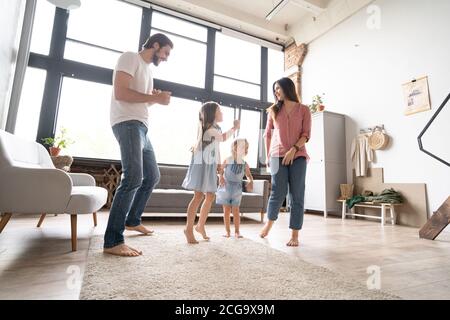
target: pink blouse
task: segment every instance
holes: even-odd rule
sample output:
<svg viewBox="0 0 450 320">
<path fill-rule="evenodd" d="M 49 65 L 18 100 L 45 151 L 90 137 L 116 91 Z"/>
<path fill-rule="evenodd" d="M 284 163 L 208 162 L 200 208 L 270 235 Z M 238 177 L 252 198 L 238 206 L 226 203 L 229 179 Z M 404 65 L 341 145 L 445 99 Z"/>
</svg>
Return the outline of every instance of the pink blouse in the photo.
<svg viewBox="0 0 450 320">
<path fill-rule="evenodd" d="M 287 153 L 301 137 L 306 137 L 308 142 L 311 134 L 311 113 L 308 107 L 299 103 L 297 107 L 293 108 L 289 114 L 287 112 L 285 106 L 281 109 L 276 118 L 275 121 L 269 113 L 264 137 L 271 140 L 270 144 L 269 157 L 284 157 Z M 304 157 L 309 160 L 305 145 L 295 154 L 295 159 L 299 157 Z"/>
</svg>

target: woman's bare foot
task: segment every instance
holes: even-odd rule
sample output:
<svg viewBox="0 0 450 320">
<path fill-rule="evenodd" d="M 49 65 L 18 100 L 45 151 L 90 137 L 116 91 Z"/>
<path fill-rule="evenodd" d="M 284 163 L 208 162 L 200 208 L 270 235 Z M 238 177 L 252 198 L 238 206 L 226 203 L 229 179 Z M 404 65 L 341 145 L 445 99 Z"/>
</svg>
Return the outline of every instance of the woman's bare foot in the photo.
<svg viewBox="0 0 450 320">
<path fill-rule="evenodd" d="M 195 228 L 196 231 L 201 234 L 204 240 L 208 240 L 211 238 L 207 236 L 206 231 L 204 227 L 203 228 L 199 228 L 198 224 Z"/>
<path fill-rule="evenodd" d="M 118 256 L 127 257 L 137 257 L 141 255 L 143 251 L 139 251 L 128 246 L 124 244 L 121 244 L 111 248 L 104 248 L 104 253 L 105 253 Z"/>
<path fill-rule="evenodd" d="M 287 246 L 292 247 L 297 247 L 299 246 L 299 242 L 298 238 L 291 238 L 289 242 L 288 241 Z"/>
<path fill-rule="evenodd" d="M 154 231 L 147 228 L 143 225 L 141 224 L 139 225 L 134 227 L 126 226 L 126 230 L 132 231 L 136 231 L 145 235 L 150 235 L 154 233 Z"/>
<path fill-rule="evenodd" d="M 265 224 L 265 225 L 260 234 L 260 237 L 263 238 L 267 237 L 271 229 L 274 222 L 270 220 Z"/>
<path fill-rule="evenodd" d="M 196 244 L 200 243 L 196 240 L 194 235 L 192 231 L 190 232 L 186 231 L 188 230 L 183 230 L 186 237 L 187 242 L 190 244 Z"/>
</svg>

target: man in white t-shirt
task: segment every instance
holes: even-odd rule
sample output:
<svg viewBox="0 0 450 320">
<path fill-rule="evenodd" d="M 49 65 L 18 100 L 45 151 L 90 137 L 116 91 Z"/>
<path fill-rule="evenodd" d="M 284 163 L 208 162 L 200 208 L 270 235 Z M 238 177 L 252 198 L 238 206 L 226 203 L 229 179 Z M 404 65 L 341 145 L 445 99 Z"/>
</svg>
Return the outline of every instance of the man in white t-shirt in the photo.
<svg viewBox="0 0 450 320">
<path fill-rule="evenodd" d="M 126 52 L 121 55 L 118 61 L 113 74 L 113 91 L 111 100 L 110 119 L 113 132 L 120 146 L 122 169 L 122 179 L 114 197 L 104 238 L 104 252 L 115 255 L 133 257 L 141 255 L 141 251 L 130 247 L 125 244 L 123 234 L 125 229 L 139 232 L 147 235 L 153 232 L 141 224 L 141 216 L 155 185 L 159 182 L 160 174 L 152 145 L 147 135 L 148 129 L 148 107 L 154 104 L 169 105 L 171 93 L 154 89 L 152 73 L 150 67 L 151 62 L 157 67 L 161 61 L 167 61 L 174 43 L 164 34 L 159 33 L 150 36 L 139 53 Z"/>
</svg>

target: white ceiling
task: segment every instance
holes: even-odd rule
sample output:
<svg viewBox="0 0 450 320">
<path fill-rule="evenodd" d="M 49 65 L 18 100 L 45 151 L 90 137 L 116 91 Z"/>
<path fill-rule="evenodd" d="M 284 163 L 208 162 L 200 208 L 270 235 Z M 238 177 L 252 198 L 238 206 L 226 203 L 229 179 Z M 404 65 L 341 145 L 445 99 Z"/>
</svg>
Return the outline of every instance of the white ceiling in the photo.
<svg viewBox="0 0 450 320">
<path fill-rule="evenodd" d="M 150 3 L 171 9 L 233 29 L 244 32 L 251 35 L 284 45 L 292 42 L 307 26 L 315 23 L 317 16 L 319 23 L 321 17 L 326 19 L 325 24 L 331 26 L 337 24 L 339 20 L 330 18 L 335 16 L 334 10 L 339 10 L 340 20 L 350 16 L 354 9 L 371 0 L 289 0 L 285 6 L 268 22 L 265 18 L 281 0 L 144 0 Z M 313 29 L 318 29 L 314 24 Z M 316 33 L 320 31 L 315 30 Z"/>
<path fill-rule="evenodd" d="M 209 2 L 217 5 L 226 6 L 245 13 L 251 16 L 254 16 L 260 19 L 265 19 L 266 16 L 281 0 L 249 0 L 245 1 L 239 0 L 213 0 Z M 278 25 L 282 27 L 287 24 L 291 25 L 302 19 L 308 12 L 308 11 L 296 5 L 293 1 L 289 1 L 287 5 L 270 21 L 266 22 L 268 24 Z"/>
</svg>

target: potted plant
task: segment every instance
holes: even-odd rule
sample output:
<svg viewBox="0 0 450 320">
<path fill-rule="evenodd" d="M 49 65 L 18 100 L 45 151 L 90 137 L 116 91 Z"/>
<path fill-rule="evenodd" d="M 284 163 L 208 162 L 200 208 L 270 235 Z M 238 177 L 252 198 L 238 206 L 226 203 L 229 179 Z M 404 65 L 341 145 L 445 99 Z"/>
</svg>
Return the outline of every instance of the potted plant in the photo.
<svg viewBox="0 0 450 320">
<path fill-rule="evenodd" d="M 44 138 L 42 140 L 45 145 L 49 146 L 49 149 L 50 155 L 55 157 L 59 155 L 59 154 L 62 148 L 63 149 L 69 147 L 67 146 L 73 143 L 70 139 L 66 137 L 67 131 L 67 129 L 63 128 L 62 128 L 59 135 L 58 136 L 54 138 L 50 137 Z"/>
<path fill-rule="evenodd" d="M 321 96 L 319 95 L 317 95 L 313 97 L 313 101 L 311 105 L 309 107 L 311 111 L 311 113 L 321 112 L 324 111 L 325 107 L 323 104 L 323 101 Z"/>
</svg>

